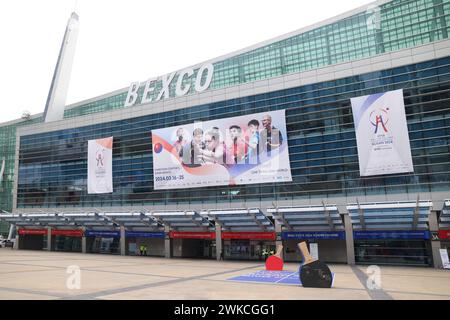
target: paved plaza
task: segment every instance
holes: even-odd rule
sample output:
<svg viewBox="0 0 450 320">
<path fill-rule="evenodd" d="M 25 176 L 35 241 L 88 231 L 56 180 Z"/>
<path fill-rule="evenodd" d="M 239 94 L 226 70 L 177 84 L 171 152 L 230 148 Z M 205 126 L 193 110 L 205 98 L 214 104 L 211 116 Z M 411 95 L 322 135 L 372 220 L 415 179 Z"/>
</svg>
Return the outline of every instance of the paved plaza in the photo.
<svg viewBox="0 0 450 320">
<path fill-rule="evenodd" d="M 430 268 L 398 267 L 381 266 L 381 290 L 368 290 L 367 285 L 367 266 L 330 265 L 331 271 L 335 273 L 334 287 L 330 289 L 315 289 L 292 285 L 237 282 L 226 280 L 241 275 L 250 274 L 265 268 L 262 262 L 197 260 L 191 259 L 170 259 L 150 257 L 142 257 L 38 251 L 14 250 L 3 248 L 0 252 L 0 299 L 162 299 L 197 300 L 210 299 L 223 300 L 246 299 L 346 299 L 357 300 L 380 299 L 450 299 L 450 270 L 438 270 Z M 299 268 L 297 263 L 286 263 L 285 270 L 294 272 Z M 80 274 L 79 289 L 75 275 Z"/>
</svg>

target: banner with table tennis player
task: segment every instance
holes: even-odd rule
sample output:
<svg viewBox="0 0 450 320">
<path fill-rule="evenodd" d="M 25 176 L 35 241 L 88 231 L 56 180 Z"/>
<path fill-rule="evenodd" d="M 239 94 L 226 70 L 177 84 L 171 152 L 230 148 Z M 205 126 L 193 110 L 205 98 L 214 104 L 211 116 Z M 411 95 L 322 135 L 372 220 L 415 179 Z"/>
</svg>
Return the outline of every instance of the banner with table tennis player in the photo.
<svg viewBox="0 0 450 320">
<path fill-rule="evenodd" d="M 187 124 L 174 127 L 152 130 L 153 158 L 154 189 L 167 189 L 190 188 L 211 186 L 238 185 L 292 181 L 288 149 L 285 116 L 285 110 L 281 110 Z"/>
</svg>

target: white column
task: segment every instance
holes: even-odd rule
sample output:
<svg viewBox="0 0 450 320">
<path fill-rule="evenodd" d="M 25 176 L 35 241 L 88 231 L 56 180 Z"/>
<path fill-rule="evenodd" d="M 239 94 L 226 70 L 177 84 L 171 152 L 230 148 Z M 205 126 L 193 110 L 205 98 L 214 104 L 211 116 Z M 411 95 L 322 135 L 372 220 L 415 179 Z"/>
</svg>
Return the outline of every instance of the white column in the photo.
<svg viewBox="0 0 450 320">
<path fill-rule="evenodd" d="M 353 229 L 352 224 L 349 213 L 345 213 L 344 216 L 345 235 L 346 239 L 347 262 L 348 265 L 355 265 L 355 253 L 354 246 Z"/>
<path fill-rule="evenodd" d="M 83 234 L 81 239 L 82 253 L 86 253 L 87 250 L 86 245 L 87 245 L 86 240 L 85 231 L 86 233 L 86 228 L 84 227 L 82 228 Z"/>
<path fill-rule="evenodd" d="M 19 231 L 19 228 L 16 228 L 15 233 L 16 231 L 15 240 L 13 245 L 13 249 L 18 250 L 19 250 L 19 246 L 20 248 L 19 244 L 20 238 L 18 231 Z"/>
<path fill-rule="evenodd" d="M 9 232 L 8 237 L 7 239 L 9 240 L 13 239 L 13 235 L 15 234 L 16 230 L 16 228 L 14 224 L 12 224 L 11 223 Z"/>
<path fill-rule="evenodd" d="M 169 226 L 165 226 L 164 228 L 165 236 L 165 257 L 167 258 L 171 258 L 172 256 L 172 240 L 169 236 L 170 228 Z"/>
<path fill-rule="evenodd" d="M 51 231 L 51 227 L 47 227 L 47 251 L 51 251 L 52 249 L 52 240 Z"/>
<path fill-rule="evenodd" d="M 222 229 L 220 224 L 216 222 L 215 221 L 215 226 L 216 244 L 216 260 L 220 260 L 221 259 L 221 255 L 223 255 L 222 246 L 223 248 L 222 241 Z"/>
<path fill-rule="evenodd" d="M 120 253 L 122 256 L 125 255 L 126 251 L 126 245 L 125 247 L 126 242 L 125 233 L 125 227 L 121 225 L 120 228 Z"/>
<path fill-rule="evenodd" d="M 440 254 L 441 244 L 440 240 L 434 241 L 431 238 L 431 247 L 433 262 L 433 267 L 436 268 L 441 268 L 443 267 Z M 439 231 L 439 226 L 436 211 L 430 211 L 429 218 L 429 228 L 430 233 Z"/>
</svg>

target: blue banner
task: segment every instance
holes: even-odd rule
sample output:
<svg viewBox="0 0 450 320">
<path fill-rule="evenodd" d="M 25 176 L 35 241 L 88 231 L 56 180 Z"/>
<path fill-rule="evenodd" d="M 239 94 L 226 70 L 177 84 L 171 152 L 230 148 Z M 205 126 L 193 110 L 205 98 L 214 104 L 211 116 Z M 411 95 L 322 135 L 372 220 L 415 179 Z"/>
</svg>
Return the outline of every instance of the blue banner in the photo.
<svg viewBox="0 0 450 320">
<path fill-rule="evenodd" d="M 410 231 L 354 231 L 353 235 L 355 240 L 360 239 L 423 239 L 427 240 L 430 239 L 430 235 L 429 231 Z"/>
<path fill-rule="evenodd" d="M 300 240 L 345 240 L 345 232 L 343 231 L 324 231 L 322 232 L 282 232 L 282 239 L 285 240 L 293 239 Z"/>
<path fill-rule="evenodd" d="M 126 237 L 148 238 L 165 238 L 165 232 L 146 232 L 130 231 L 126 231 Z"/>
<path fill-rule="evenodd" d="M 113 237 L 120 237 L 120 232 L 118 231 L 104 231 L 90 230 L 86 230 L 85 232 L 85 236 L 88 237 L 106 237 L 104 238 Z"/>
</svg>

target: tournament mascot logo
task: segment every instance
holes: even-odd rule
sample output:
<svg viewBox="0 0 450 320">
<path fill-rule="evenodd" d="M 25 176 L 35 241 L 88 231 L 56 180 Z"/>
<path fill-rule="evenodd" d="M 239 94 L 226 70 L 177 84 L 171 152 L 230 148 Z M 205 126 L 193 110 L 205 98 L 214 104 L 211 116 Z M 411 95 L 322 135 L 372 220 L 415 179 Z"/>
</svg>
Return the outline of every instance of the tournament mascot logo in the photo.
<svg viewBox="0 0 450 320">
<path fill-rule="evenodd" d="M 380 108 L 371 112 L 369 118 L 370 123 L 374 126 L 375 129 L 374 134 L 377 134 L 381 126 L 381 128 L 386 134 L 388 131 L 387 125 L 389 121 L 389 116 L 388 111 L 389 113 L 389 108 Z"/>
</svg>

